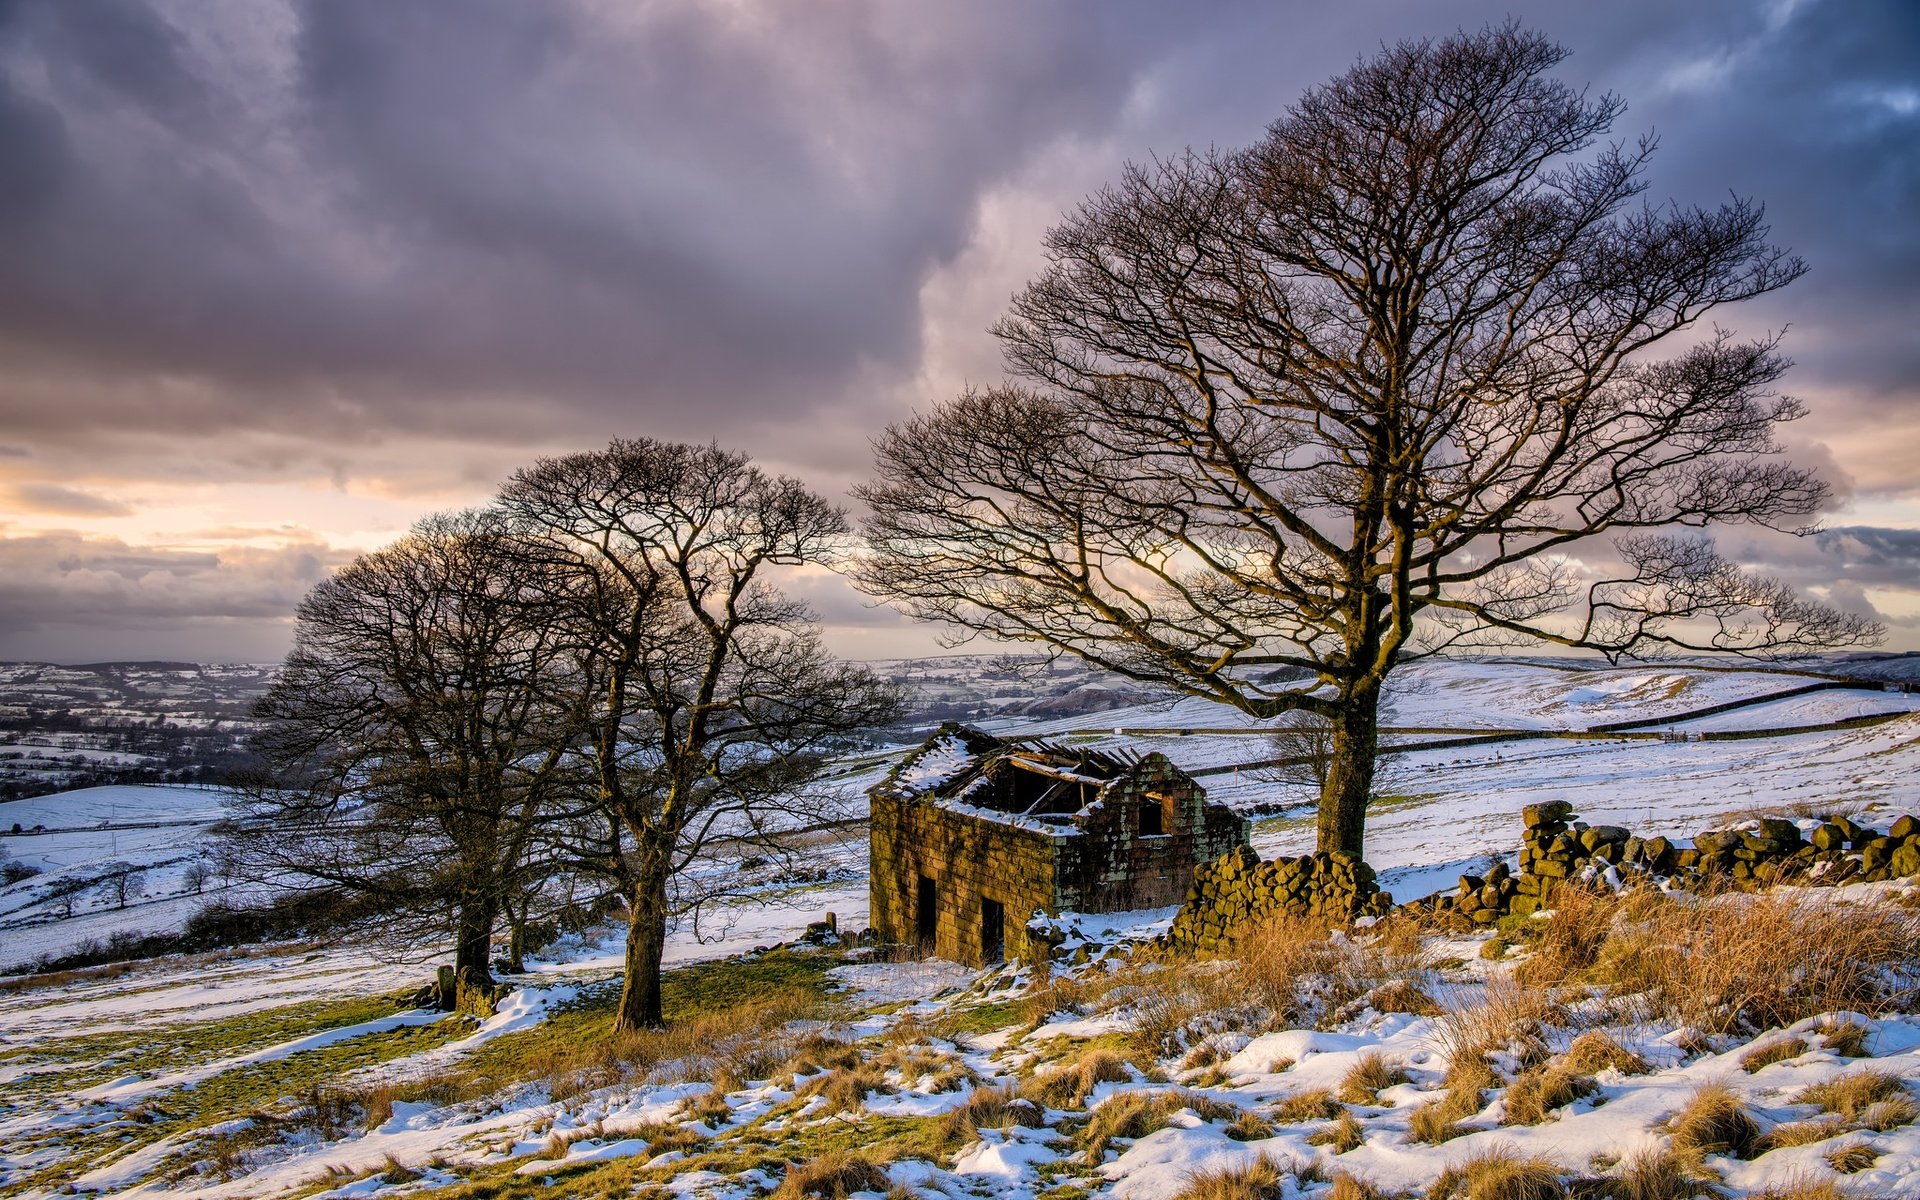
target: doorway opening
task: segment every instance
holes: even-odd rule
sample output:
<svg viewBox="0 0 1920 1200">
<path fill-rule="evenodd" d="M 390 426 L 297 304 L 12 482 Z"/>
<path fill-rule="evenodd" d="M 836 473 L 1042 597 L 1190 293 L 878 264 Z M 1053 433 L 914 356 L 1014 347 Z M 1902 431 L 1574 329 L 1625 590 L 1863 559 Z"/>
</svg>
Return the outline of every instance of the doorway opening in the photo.
<svg viewBox="0 0 1920 1200">
<path fill-rule="evenodd" d="M 981 941 L 983 962 L 990 964 L 1002 962 L 1005 956 L 1005 919 L 1003 905 L 997 901 L 983 898 L 981 912 Z"/>
<path fill-rule="evenodd" d="M 933 877 L 922 874 L 918 878 L 915 912 L 917 942 L 924 953 L 932 952 L 937 934 L 937 920 L 938 914 L 936 885 Z"/>
</svg>

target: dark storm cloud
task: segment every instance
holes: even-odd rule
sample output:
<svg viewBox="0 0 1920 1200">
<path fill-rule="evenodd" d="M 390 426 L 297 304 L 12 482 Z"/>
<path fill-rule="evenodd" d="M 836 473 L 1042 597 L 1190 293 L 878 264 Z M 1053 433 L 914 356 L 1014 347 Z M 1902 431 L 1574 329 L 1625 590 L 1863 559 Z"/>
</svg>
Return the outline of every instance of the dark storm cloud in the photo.
<svg viewBox="0 0 1920 1200">
<path fill-rule="evenodd" d="M 131 420 L 174 435 L 246 425 L 344 443 L 384 432 L 522 437 L 529 428 L 591 437 L 620 428 L 699 438 L 844 402 L 865 368 L 908 376 L 919 352 L 919 285 L 966 244 L 981 194 L 1063 138 L 1125 137 L 1122 155 L 1249 139 L 1300 90 L 1384 41 L 1501 19 L 1500 4 L 1357 5 L 1334 15 L 1284 5 L 1216 5 L 1200 19 L 1149 4 L 903 6 L 845 1 L 794 6 L 524 4 L 514 0 L 332 0 L 284 8 L 107 0 L 14 0 L 0 19 L 0 306 L 0 368 L 18 376 L 11 425 L 55 440 Z M 1823 379 L 1903 387 L 1920 349 L 1889 332 L 1907 319 L 1920 227 L 1913 69 L 1920 11 L 1896 5 L 1711 3 L 1577 7 L 1535 20 L 1577 50 L 1567 74 L 1622 89 L 1634 104 L 1623 130 L 1659 126 L 1668 141 L 1656 182 L 1707 201 L 1731 187 L 1769 199 L 1783 236 L 1815 261 L 1820 318 L 1788 305 Z M 164 406 L 123 385 L 165 371 L 178 389 Z M 851 401 L 884 418 L 891 400 L 868 387 Z"/>
<path fill-rule="evenodd" d="M 525 434 L 529 414 L 499 401 L 541 401 L 540 423 L 581 431 L 640 421 L 686 437 L 713 432 L 718 401 L 728 422 L 794 414 L 833 398 L 864 365 L 910 371 L 920 334 L 914 296 L 926 273 L 965 244 L 979 191 L 1060 134 L 1108 128 L 1157 42 L 1154 18 L 1081 6 L 1009 29 L 1016 10 L 954 5 L 942 11 L 847 3 L 736 12 L 709 6 L 621 8 L 416 0 L 337 0 L 294 8 L 287 50 L 236 21 L 242 62 L 203 46 L 189 57 L 168 21 L 133 8 L 46 1 L 15 5 L 1 33 L 0 137 L 17 181 L 0 247 L 0 342 L 13 369 L 34 377 L 39 411 L 19 415 L 47 436 L 132 415 L 173 432 L 246 424 L 342 438 L 361 428 Z M 160 370 L 197 384 L 163 415 L 98 377 Z M 50 419 L 44 397 L 67 391 L 82 407 Z M 190 23 L 218 12 L 179 7 L 164 15 Z"/>
<path fill-rule="evenodd" d="M 272 475 L 325 466 L 343 478 L 373 442 L 416 445 L 425 464 L 453 440 L 521 452 L 636 433 L 724 441 L 835 480 L 864 471 L 864 432 L 901 415 L 924 355 L 922 285 L 966 250 L 996 188 L 1060 189 L 1042 208 L 1066 209 L 1128 157 L 1249 141 L 1306 88 L 1387 42 L 1505 19 L 1509 0 L 1396 0 L 1356 5 L 975 1 L 934 5 L 838 0 L 786 5 L 487 0 L 0 0 L 0 456 L 12 471 L 90 465 L 93 477 L 258 477 L 246 446 L 273 446 Z M 1525 19 L 1575 51 L 1559 73 L 1630 102 L 1616 134 L 1660 133 L 1649 196 L 1715 204 L 1731 191 L 1763 200 L 1779 239 L 1812 262 L 1805 281 L 1722 318 L 1748 334 L 1789 325 L 1790 388 L 1811 398 L 1815 417 L 1793 433 L 1858 495 L 1913 491 L 1920 450 L 1920 310 L 1920 7 L 1891 1 L 1627 0 L 1526 9 Z M 9 540 L 0 633 L 118 604 L 153 629 L 241 600 L 290 610 L 299 573 L 265 552 L 219 556 L 218 567 L 74 570 Z M 1860 535 L 1781 551 L 1796 577 L 1833 590 L 1898 586 L 1899 558 Z M 822 583 L 820 605 L 835 622 L 894 624 Z M 86 487 L 34 476 L 42 500 L 99 498 Z"/>
</svg>

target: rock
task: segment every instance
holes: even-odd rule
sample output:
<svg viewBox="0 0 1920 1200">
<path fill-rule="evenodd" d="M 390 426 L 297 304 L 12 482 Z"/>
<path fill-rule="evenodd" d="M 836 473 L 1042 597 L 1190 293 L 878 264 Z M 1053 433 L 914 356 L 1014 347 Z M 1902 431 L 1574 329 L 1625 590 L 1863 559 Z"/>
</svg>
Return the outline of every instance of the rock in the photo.
<svg viewBox="0 0 1920 1200">
<path fill-rule="evenodd" d="M 1889 830 L 1887 836 L 1897 840 L 1902 840 L 1920 831 L 1920 821 L 1911 815 L 1904 815 L 1895 821 Z"/>
<path fill-rule="evenodd" d="M 1522 811 L 1522 820 L 1527 827 L 1534 827 L 1549 822 L 1564 822 L 1574 815 L 1573 805 L 1565 801 L 1550 801 L 1525 806 Z"/>
<path fill-rule="evenodd" d="M 1760 836 L 1789 844 L 1796 844 L 1802 841 L 1802 835 L 1797 824 L 1789 820 L 1778 818 L 1763 818 L 1758 823 Z"/>
<path fill-rule="evenodd" d="M 1903 844 L 1893 851 L 1888 860 L 1887 868 L 1890 875 L 1896 877 L 1908 877 L 1920 873 L 1920 847 L 1912 844 Z"/>
<path fill-rule="evenodd" d="M 1813 845 L 1821 851 L 1835 851 L 1843 849 L 1848 839 L 1848 835 L 1844 828 L 1835 822 L 1830 821 L 1822 824 L 1813 832 L 1811 840 Z"/>
<path fill-rule="evenodd" d="M 1694 846 L 1703 855 L 1713 855 L 1732 850 L 1741 843 L 1741 834 L 1733 831 L 1705 831 L 1694 837 Z"/>
</svg>

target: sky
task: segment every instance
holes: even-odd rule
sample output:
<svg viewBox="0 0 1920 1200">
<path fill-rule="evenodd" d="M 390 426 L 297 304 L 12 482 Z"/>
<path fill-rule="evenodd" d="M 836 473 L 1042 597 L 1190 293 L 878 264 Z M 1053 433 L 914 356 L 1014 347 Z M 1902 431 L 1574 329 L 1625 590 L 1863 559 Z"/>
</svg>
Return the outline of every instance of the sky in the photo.
<svg viewBox="0 0 1920 1200">
<path fill-rule="evenodd" d="M 1721 539 L 1744 562 L 1888 624 L 1888 649 L 1920 648 L 1920 10 L 1908 0 L 1627 0 L 1513 5 L 1465 0 L 1221 3 L 838 0 L 0 0 L 0 659 L 272 661 L 286 650 L 299 597 L 329 569 L 394 538 L 426 512 L 481 502 L 520 464 L 624 436 L 722 442 L 839 499 L 870 470 L 870 435 L 1002 370 L 988 326 L 1040 264 L 1044 229 L 1130 162 L 1193 147 L 1247 145 L 1304 90 L 1393 41 L 1479 28 L 1513 10 L 1573 52 L 1559 76 L 1627 100 L 1616 134 L 1658 133 L 1650 195 L 1712 205 L 1735 193 L 1765 203 L 1775 239 L 1810 261 L 1804 280 L 1718 317 L 1743 335 L 1785 330 L 1789 390 L 1811 409 L 1783 438 L 1835 491 L 1820 534 L 1800 540 L 1736 529 Z M 835 649 L 859 658 L 935 652 L 934 635 L 817 572 L 793 581 L 817 606 Z"/>
</svg>

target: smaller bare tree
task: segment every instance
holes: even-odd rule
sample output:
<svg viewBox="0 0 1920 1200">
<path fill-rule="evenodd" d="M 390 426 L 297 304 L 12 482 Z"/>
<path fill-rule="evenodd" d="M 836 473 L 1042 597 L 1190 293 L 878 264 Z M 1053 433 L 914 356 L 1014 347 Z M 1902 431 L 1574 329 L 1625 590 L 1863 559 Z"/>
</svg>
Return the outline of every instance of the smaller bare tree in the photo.
<svg viewBox="0 0 1920 1200">
<path fill-rule="evenodd" d="M 779 567 L 827 563 L 849 531 L 845 514 L 792 479 L 765 475 L 742 456 L 719 447 L 617 440 L 607 450 L 548 459 L 515 474 L 500 499 L 521 537 L 542 550 L 561 625 L 575 637 L 576 677 L 591 708 L 583 734 L 595 775 L 584 799 L 596 822 L 573 841 L 575 864 L 614 883 L 628 906 L 626 972 L 615 1025 L 622 1030 L 662 1025 L 661 964 L 669 921 L 712 898 L 741 890 L 748 857 L 777 858 L 807 852 L 795 836 L 835 811 L 835 799 L 812 788 L 837 740 L 893 718 L 898 692 L 866 669 L 836 662 L 824 651 L 807 606 L 772 587 L 766 576 Z"/>
</svg>

